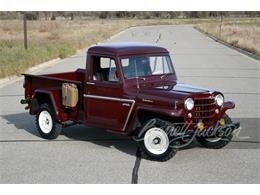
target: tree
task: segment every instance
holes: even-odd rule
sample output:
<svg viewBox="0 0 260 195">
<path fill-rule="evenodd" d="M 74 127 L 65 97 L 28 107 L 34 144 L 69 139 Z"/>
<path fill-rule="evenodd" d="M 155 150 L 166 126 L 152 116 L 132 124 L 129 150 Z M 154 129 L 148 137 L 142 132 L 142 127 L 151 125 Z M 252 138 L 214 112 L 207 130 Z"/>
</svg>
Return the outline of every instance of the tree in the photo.
<svg viewBox="0 0 260 195">
<path fill-rule="evenodd" d="M 109 12 L 107 11 L 103 11 L 99 13 L 99 18 L 101 19 L 105 19 L 109 17 Z"/>
<path fill-rule="evenodd" d="M 172 19 L 177 17 L 177 12 L 170 11 L 172 12 L 168 12 L 170 18 Z"/>
<path fill-rule="evenodd" d="M 51 20 L 56 20 L 56 13 L 55 12 L 51 12 Z"/>
</svg>

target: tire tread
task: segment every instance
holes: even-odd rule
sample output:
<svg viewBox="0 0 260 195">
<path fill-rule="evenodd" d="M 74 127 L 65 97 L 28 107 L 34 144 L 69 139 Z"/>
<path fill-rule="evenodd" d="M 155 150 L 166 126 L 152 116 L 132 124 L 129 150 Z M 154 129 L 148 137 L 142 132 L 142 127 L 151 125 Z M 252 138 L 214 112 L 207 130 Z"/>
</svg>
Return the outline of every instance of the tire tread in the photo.
<svg viewBox="0 0 260 195">
<path fill-rule="evenodd" d="M 204 139 L 206 138 L 201 137 L 197 137 L 197 140 L 201 146 L 211 149 L 220 149 L 226 146 L 231 140 L 233 136 L 232 135 L 232 134 L 225 138 L 226 139 L 228 140 L 222 140 L 222 139 L 216 142 L 210 142 L 206 140 Z M 226 124 L 231 124 L 232 122 L 231 118 L 226 114 L 224 114 L 224 119 Z"/>
</svg>

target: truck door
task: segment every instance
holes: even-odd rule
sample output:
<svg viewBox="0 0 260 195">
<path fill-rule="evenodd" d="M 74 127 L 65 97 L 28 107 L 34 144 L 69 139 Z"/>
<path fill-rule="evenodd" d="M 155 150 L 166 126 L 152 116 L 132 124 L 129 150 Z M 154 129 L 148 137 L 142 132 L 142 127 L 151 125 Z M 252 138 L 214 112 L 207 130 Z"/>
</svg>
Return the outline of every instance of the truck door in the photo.
<svg viewBox="0 0 260 195">
<path fill-rule="evenodd" d="M 90 57 L 89 63 L 90 63 L 89 71 L 91 71 L 88 76 L 85 87 L 84 99 L 85 117 L 85 121 L 88 125 L 92 125 L 98 127 L 119 131 L 124 131 L 132 110 L 135 100 L 124 97 L 123 92 L 122 78 L 120 78 L 118 68 L 118 64 L 116 64 L 116 60 L 111 57 L 95 56 Z"/>
</svg>

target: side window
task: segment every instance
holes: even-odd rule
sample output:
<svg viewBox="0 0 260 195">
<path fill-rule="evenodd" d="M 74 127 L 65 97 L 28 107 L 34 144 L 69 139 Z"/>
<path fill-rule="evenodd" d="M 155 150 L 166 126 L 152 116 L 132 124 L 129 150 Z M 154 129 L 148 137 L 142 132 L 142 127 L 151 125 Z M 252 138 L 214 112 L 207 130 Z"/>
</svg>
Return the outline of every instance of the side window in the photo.
<svg viewBox="0 0 260 195">
<path fill-rule="evenodd" d="M 118 72 L 116 71 L 116 67 L 115 60 L 111 58 L 106 57 L 94 56 L 93 59 L 93 80 L 103 81 L 107 81 L 116 82 L 118 81 Z"/>
<path fill-rule="evenodd" d="M 109 68 L 111 60 L 110 58 L 102 57 L 100 59 L 100 67 L 103 69 Z"/>
</svg>

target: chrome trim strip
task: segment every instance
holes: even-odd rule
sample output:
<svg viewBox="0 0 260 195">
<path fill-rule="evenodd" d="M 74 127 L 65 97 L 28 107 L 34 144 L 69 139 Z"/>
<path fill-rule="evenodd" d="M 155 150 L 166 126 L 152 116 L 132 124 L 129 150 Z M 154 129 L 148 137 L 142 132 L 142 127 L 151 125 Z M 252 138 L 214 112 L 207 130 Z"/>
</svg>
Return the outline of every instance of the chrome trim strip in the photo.
<svg viewBox="0 0 260 195">
<path fill-rule="evenodd" d="M 100 96 L 94 95 L 84 94 L 84 97 L 87 98 L 92 98 L 104 100 L 109 100 L 113 101 L 126 102 L 132 103 L 124 125 L 123 127 L 123 131 L 125 131 L 126 127 L 126 126 L 128 122 L 134 106 L 135 104 L 135 100 L 131 99 L 116 98 L 114 97 Z"/>
<path fill-rule="evenodd" d="M 135 100 L 132 100 L 132 104 L 130 108 L 129 112 L 127 116 L 126 121 L 123 128 L 123 131 L 125 131 L 127 123 L 128 123 L 130 116 L 132 112 L 133 108 L 135 104 Z"/>
<path fill-rule="evenodd" d="M 153 100 L 145 99 L 143 97 L 142 101 L 144 102 L 153 103 Z"/>
<path fill-rule="evenodd" d="M 91 82 L 86 82 L 86 84 L 91 85 L 95 85 L 95 83 Z"/>
</svg>

